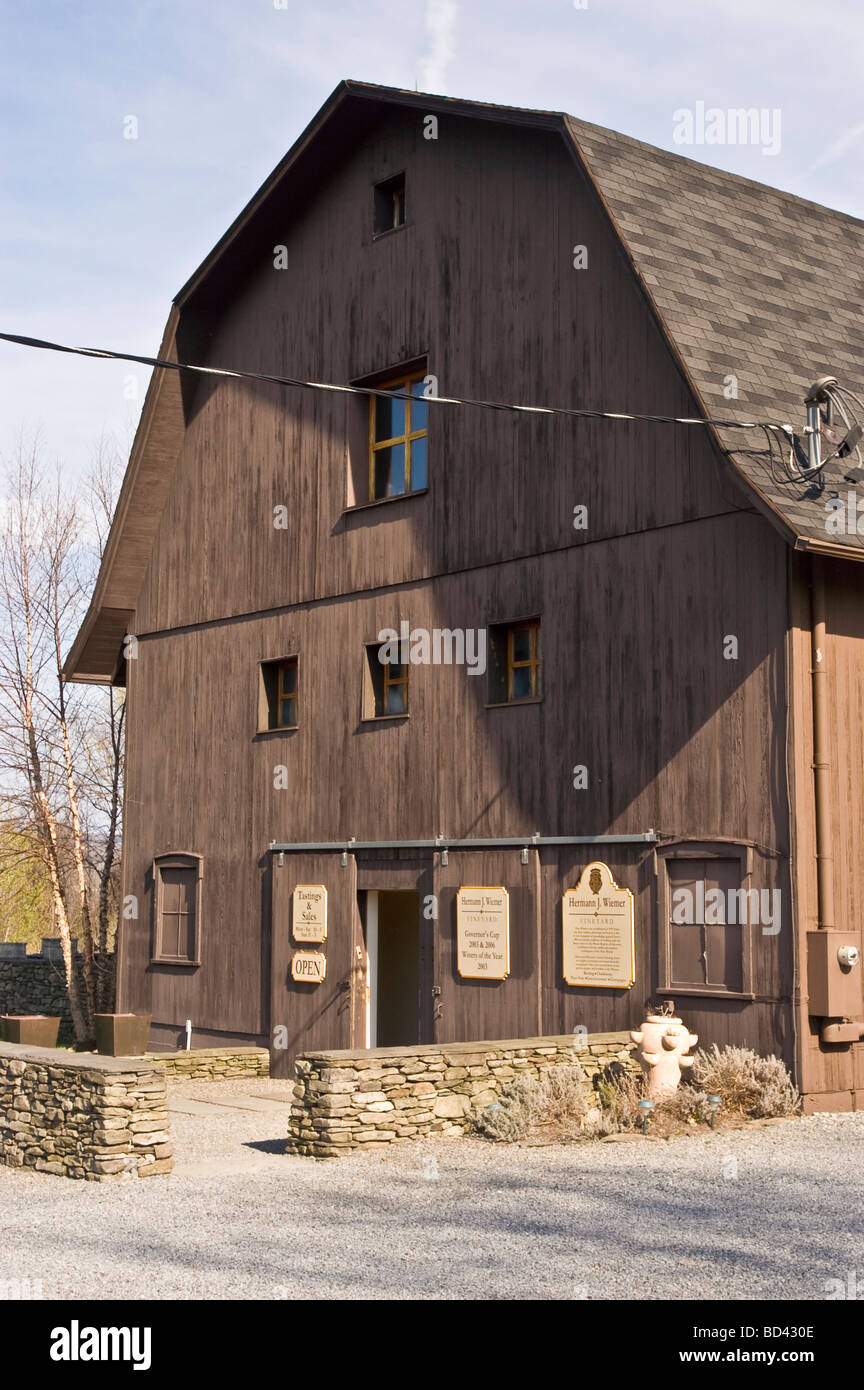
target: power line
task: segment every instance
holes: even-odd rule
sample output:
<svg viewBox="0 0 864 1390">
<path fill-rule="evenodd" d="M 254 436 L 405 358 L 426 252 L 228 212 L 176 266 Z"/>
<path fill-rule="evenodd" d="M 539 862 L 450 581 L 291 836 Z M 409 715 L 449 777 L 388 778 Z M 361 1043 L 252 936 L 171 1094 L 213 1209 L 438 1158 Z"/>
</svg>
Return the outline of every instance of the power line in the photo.
<svg viewBox="0 0 864 1390">
<path fill-rule="evenodd" d="M 104 359 L 132 362 L 156 368 L 234 379 L 255 381 L 304 389 L 392 399 L 418 400 L 407 393 L 372 387 L 314 382 L 278 375 L 200 365 L 110 350 L 69 346 L 15 334 L 0 333 L 0 340 L 38 349 Z M 467 406 L 491 410 L 553 416 L 701 426 L 707 427 L 769 430 L 792 437 L 795 431 L 788 424 L 695 418 L 571 408 L 522 405 L 510 403 L 432 395 L 422 397 L 425 402 L 438 405 Z"/>
</svg>

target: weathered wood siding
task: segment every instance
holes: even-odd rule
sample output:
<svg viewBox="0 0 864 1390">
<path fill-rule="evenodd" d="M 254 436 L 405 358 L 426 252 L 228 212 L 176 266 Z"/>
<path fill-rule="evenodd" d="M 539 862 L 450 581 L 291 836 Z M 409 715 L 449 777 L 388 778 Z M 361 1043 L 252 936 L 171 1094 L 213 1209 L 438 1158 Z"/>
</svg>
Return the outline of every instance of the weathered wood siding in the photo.
<svg viewBox="0 0 864 1390">
<path fill-rule="evenodd" d="M 466 120 L 442 120 L 438 141 L 423 141 L 421 121 L 399 115 L 349 155 L 335 178 L 300 212 L 287 208 L 280 243 L 288 246 L 288 269 L 275 270 L 271 241 L 261 241 L 260 268 L 224 308 L 206 355 L 210 362 L 339 383 L 424 354 L 443 395 L 677 414 L 694 408 L 591 188 L 558 138 Z M 182 455 L 136 615 L 137 631 L 146 632 L 456 571 L 728 511 L 706 439 L 687 428 L 543 419 L 443 406 L 431 409 L 429 496 L 345 516 L 347 417 L 364 402 L 292 389 L 226 382 L 197 388 Z M 372 241 L 372 182 L 405 167 L 409 226 Z M 573 507 L 589 506 L 589 531 L 573 531 Z M 273 506 L 289 506 L 288 530 L 273 529 Z M 588 246 L 589 269 L 573 269 L 575 244 Z"/>
<path fill-rule="evenodd" d="M 860 828 L 864 814 L 864 760 L 857 734 L 864 725 L 864 611 L 858 565 L 795 556 L 792 571 L 793 619 L 793 650 L 795 855 L 798 935 L 797 947 L 801 961 L 802 981 L 798 1020 L 801 1038 L 803 1087 L 807 1091 L 830 1097 L 835 1108 L 852 1108 L 854 1094 L 858 1108 L 864 1108 L 864 1043 L 849 1045 L 821 1045 L 819 1037 L 820 1019 L 810 1016 L 807 1003 L 807 932 L 819 927 L 816 881 L 816 850 L 813 772 L 813 736 L 810 583 L 813 563 L 824 565 L 826 602 L 825 695 L 828 711 L 835 927 L 860 931 L 864 915 L 864 880 L 860 850 Z M 864 997 L 858 1014 L 864 1014 Z"/>
<path fill-rule="evenodd" d="M 124 891 L 141 899 L 139 920 L 125 924 L 122 1008 L 147 1008 L 165 1025 L 185 1019 L 243 1037 L 266 1036 L 287 1009 L 298 1024 L 295 1049 L 356 1043 L 359 1003 L 349 987 L 358 928 L 348 869 L 307 864 L 269 871 L 269 841 L 657 831 L 687 838 L 736 837 L 788 852 L 785 726 L 786 555 L 783 543 L 743 501 L 700 430 L 658 425 L 540 420 L 442 405 L 431 411 L 429 493 L 345 515 L 350 400 L 223 383 L 192 395 L 186 437 L 136 615 L 139 655 L 131 664 Z M 284 205 L 289 269 L 274 271 L 272 239 L 261 246 L 260 266 L 214 321 L 209 361 L 341 382 L 425 353 L 442 394 L 687 415 L 695 408 L 589 184 L 557 138 L 477 121 L 441 119 L 438 142 L 423 141 L 421 121 L 396 115 L 348 152 L 321 191 L 300 209 Z M 355 889 L 438 885 L 439 928 L 424 937 L 423 987 L 442 994 L 422 1001 L 422 1029 L 443 1039 L 621 1028 L 635 1023 L 656 982 L 654 858 L 612 848 L 521 865 L 518 854 L 452 855 L 448 868 L 357 864 Z M 514 708 L 488 709 L 486 679 L 446 665 L 412 669 L 410 718 L 372 724 L 360 722 L 362 647 L 384 627 L 469 628 L 542 614 L 543 702 Z M 597 856 L 637 895 L 638 982 L 629 995 L 568 989 L 560 978 L 559 894 Z M 756 1003 L 688 999 L 685 1016 L 707 1041 L 745 1040 L 762 1051 L 788 1049 L 792 933 L 761 937 L 755 951 Z M 173 848 L 204 855 L 203 954 L 199 970 L 148 966 L 151 858 Z M 514 975 L 500 987 L 458 981 L 453 970 L 453 894 L 459 882 L 505 882 L 514 893 Z M 286 983 L 285 893 L 310 875 L 333 892 L 327 983 L 316 992 Z M 300 653 L 302 726 L 293 734 L 256 733 L 258 661 Z M 372 182 L 407 169 L 408 227 L 371 242 Z M 783 858 L 765 860 L 763 886 L 786 885 Z M 273 529 L 273 506 L 289 506 L 288 530 Z M 589 270 L 572 268 L 575 244 L 588 246 Z M 588 530 L 573 530 L 573 507 L 588 506 Z M 573 789 L 574 765 L 588 766 L 589 788 Z M 738 637 L 738 659 L 724 660 L 724 636 Z M 288 790 L 274 790 L 275 766 L 288 769 Z"/>
</svg>

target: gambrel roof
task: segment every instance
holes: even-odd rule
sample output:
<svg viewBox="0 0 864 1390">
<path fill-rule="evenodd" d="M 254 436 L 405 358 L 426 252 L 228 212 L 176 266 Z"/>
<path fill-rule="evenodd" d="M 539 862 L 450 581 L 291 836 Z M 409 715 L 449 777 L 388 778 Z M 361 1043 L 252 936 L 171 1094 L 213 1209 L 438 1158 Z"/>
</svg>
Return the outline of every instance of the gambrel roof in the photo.
<svg viewBox="0 0 864 1390">
<path fill-rule="evenodd" d="M 396 106 L 559 133 L 585 171 L 605 208 L 658 323 L 707 420 L 739 419 L 788 424 L 801 434 L 805 422 L 804 393 L 818 377 L 831 374 L 852 391 L 864 395 L 864 223 L 858 219 L 559 113 L 524 110 L 348 81 L 341 82 L 302 135 L 176 297 L 159 355 L 177 360 L 175 336 L 185 308 L 204 292 L 224 301 L 245 261 L 257 252 L 275 192 L 289 179 L 295 203 L 321 178 L 329 156 L 339 152 Z M 177 373 L 156 368 L 151 381 L 93 599 L 64 669 L 70 679 L 106 682 L 114 677 L 125 625 L 133 614 L 183 435 L 183 410 Z M 864 560 L 864 536 L 827 533 L 825 499 L 850 488 L 843 475 L 848 465 L 828 464 L 818 485 L 788 482 L 781 467 L 779 438 L 771 459 L 763 432 L 713 428 L 714 439 L 750 488 L 756 505 L 794 546 Z M 734 376 L 738 398 L 726 399 L 723 386 Z M 627 400 L 604 402 L 605 409 L 627 411 Z"/>
<path fill-rule="evenodd" d="M 856 394 L 864 393 L 864 222 L 797 197 L 568 117 L 567 124 L 601 193 L 638 272 L 688 370 L 710 418 L 752 420 L 789 424 L 801 435 L 804 423 L 803 395 L 819 376 L 832 375 Z M 850 485 L 843 478 L 850 464 L 828 464 L 819 488 L 782 483 L 778 443 L 773 471 L 768 462 L 765 437 L 730 429 L 718 433 L 747 479 L 775 507 L 798 538 L 827 541 L 825 500 L 835 489 L 844 497 Z M 724 379 L 737 378 L 738 399 L 723 397 Z M 864 548 L 864 535 L 838 538 L 847 547 Z"/>
</svg>

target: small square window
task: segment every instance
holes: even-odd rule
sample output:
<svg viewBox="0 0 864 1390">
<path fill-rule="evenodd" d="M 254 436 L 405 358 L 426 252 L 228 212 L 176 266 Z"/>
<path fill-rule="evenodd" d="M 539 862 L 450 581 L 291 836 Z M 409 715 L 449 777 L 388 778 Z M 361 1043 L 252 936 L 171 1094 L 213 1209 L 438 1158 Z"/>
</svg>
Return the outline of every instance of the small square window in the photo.
<svg viewBox="0 0 864 1390">
<path fill-rule="evenodd" d="M 275 661 L 262 662 L 259 697 L 259 732 L 296 728 L 298 724 L 299 698 L 299 679 L 298 656 Z"/>
<path fill-rule="evenodd" d="M 381 661 L 382 644 L 376 643 L 365 647 L 363 719 L 391 718 L 408 715 L 409 664 L 399 662 Z"/>
<path fill-rule="evenodd" d="M 532 619 L 517 623 L 493 625 L 489 630 L 489 702 L 494 704 L 515 703 L 537 699 L 541 696 L 540 619 Z"/>
<path fill-rule="evenodd" d="M 405 225 L 405 174 L 401 173 L 374 186 L 374 234 L 379 235 Z"/>
</svg>

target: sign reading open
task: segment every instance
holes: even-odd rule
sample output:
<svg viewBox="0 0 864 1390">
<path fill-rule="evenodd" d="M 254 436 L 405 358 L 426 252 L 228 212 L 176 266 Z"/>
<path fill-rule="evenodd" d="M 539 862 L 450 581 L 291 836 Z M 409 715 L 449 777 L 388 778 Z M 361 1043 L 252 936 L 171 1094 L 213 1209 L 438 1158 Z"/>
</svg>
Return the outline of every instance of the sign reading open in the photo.
<svg viewBox="0 0 864 1390">
<path fill-rule="evenodd" d="M 296 981 L 316 984 L 324 981 L 326 974 L 326 958 L 323 952 L 311 951 L 300 951 L 293 954 L 291 962 L 291 978 Z"/>
</svg>

